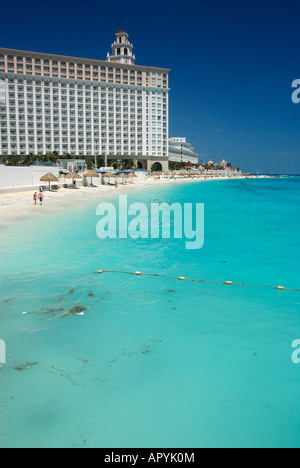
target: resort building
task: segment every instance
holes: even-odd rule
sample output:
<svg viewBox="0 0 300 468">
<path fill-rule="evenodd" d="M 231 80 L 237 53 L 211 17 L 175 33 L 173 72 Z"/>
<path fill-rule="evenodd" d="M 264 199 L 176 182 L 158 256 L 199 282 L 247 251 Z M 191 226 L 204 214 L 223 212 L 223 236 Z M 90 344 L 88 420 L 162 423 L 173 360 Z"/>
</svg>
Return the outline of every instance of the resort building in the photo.
<svg viewBox="0 0 300 468">
<path fill-rule="evenodd" d="M 168 139 L 169 123 L 169 95 L 168 69 L 135 65 L 135 59 L 132 46 L 125 31 L 121 30 L 116 35 L 116 39 L 112 46 L 112 52 L 105 61 L 7 49 L 0 48 L 0 158 L 9 155 L 44 154 L 55 151 L 62 157 L 67 154 L 76 157 L 86 156 L 91 157 L 108 155 L 108 159 L 134 159 L 144 168 L 149 170 L 155 162 L 165 171 L 168 167 L 169 143 Z"/>
<path fill-rule="evenodd" d="M 194 152 L 194 148 L 188 143 L 187 144 L 186 138 L 175 137 L 169 139 L 169 161 L 176 162 L 188 163 L 189 162 L 193 164 L 198 164 L 199 160 L 198 159 L 198 154 Z"/>
</svg>

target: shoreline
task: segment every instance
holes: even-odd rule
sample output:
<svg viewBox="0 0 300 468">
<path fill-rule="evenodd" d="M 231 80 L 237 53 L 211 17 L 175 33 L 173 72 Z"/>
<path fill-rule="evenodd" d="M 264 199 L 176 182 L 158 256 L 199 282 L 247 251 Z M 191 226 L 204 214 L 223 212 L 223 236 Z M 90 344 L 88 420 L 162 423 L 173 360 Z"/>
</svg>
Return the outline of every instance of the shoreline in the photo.
<svg viewBox="0 0 300 468">
<path fill-rule="evenodd" d="M 82 203 L 103 196 L 107 198 L 117 194 L 135 190 L 141 190 L 152 187 L 169 184 L 174 185 L 185 183 L 198 183 L 216 181 L 273 178 L 269 176 L 255 176 L 249 177 L 242 176 L 238 177 L 223 177 L 218 179 L 210 177 L 203 179 L 156 179 L 150 178 L 130 184 L 119 184 L 118 189 L 113 186 L 100 185 L 92 188 L 79 186 L 76 190 L 65 189 L 61 188 L 59 192 L 44 192 L 45 199 L 42 207 L 39 206 L 39 201 L 34 207 L 33 198 L 34 189 L 29 188 L 17 189 L 9 193 L 0 193 L 0 226 L 14 224 L 29 219 L 52 214 L 70 208 L 79 209 Z"/>
</svg>

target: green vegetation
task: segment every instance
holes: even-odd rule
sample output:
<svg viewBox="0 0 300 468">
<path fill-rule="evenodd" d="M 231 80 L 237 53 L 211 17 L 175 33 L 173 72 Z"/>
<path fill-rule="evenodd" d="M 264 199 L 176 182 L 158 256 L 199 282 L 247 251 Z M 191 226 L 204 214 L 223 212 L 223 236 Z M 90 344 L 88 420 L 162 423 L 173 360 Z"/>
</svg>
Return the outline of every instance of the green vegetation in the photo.
<svg viewBox="0 0 300 468">
<path fill-rule="evenodd" d="M 68 154 L 61 156 L 55 150 L 54 152 L 48 153 L 44 155 L 36 155 L 32 153 L 28 155 L 23 156 L 13 155 L 3 157 L 3 161 L 6 166 L 10 166 L 27 167 L 34 165 L 56 165 L 60 159 L 67 159 L 71 160 L 75 159 L 85 159 L 87 168 L 89 170 L 93 169 L 95 164 L 95 156 L 75 156 Z M 129 170 L 137 168 L 134 160 L 124 160 L 112 159 L 107 161 L 108 166 L 114 167 L 114 169 L 119 170 Z M 97 167 L 105 167 L 105 159 L 102 155 L 97 158 Z"/>
<path fill-rule="evenodd" d="M 185 169 L 186 167 L 186 163 L 173 162 L 169 162 L 169 169 L 172 170 L 178 170 Z"/>
<path fill-rule="evenodd" d="M 28 155 L 23 156 L 13 155 L 8 156 L 3 158 L 4 164 L 7 166 L 19 166 L 28 167 L 33 165 L 44 164 L 56 164 L 59 159 L 58 153 L 54 151 L 55 152 L 48 153 L 44 155 L 36 155 L 32 153 Z M 68 159 L 67 156 L 64 158 Z"/>
</svg>

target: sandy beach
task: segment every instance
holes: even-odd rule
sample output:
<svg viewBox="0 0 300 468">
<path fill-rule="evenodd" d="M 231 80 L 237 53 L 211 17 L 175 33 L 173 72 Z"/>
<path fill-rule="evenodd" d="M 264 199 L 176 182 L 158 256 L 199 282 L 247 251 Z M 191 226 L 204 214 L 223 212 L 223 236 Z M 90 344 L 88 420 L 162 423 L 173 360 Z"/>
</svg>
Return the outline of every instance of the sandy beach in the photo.
<svg viewBox="0 0 300 468">
<path fill-rule="evenodd" d="M 45 199 L 42 208 L 38 201 L 35 207 L 33 200 L 34 189 L 25 188 L 7 192 L 0 192 L 0 225 L 15 223 L 31 217 L 38 217 L 52 213 L 56 211 L 73 208 L 75 210 L 80 209 L 82 205 L 88 199 L 98 199 L 110 197 L 119 193 L 136 190 L 142 190 L 148 187 L 166 184 L 196 183 L 222 180 L 246 179 L 245 176 L 230 177 L 225 177 L 216 179 L 211 177 L 190 179 L 192 178 L 175 179 L 157 178 L 150 177 L 144 180 L 136 181 L 133 183 L 119 184 L 118 189 L 113 186 L 107 185 L 101 185 L 92 188 L 80 186 L 75 190 L 61 188 L 58 192 L 45 191 L 44 195 Z"/>
</svg>

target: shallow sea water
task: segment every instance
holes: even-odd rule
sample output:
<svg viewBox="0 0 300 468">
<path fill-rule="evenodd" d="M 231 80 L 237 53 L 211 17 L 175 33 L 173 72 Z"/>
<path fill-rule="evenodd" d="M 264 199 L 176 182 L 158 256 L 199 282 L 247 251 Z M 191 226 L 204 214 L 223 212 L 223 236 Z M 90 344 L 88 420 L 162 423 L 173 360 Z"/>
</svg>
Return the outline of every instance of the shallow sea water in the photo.
<svg viewBox="0 0 300 468">
<path fill-rule="evenodd" d="M 150 188 L 129 194 L 129 201 L 149 204 L 153 201 L 189 203 L 194 202 L 205 203 L 205 246 L 199 251 L 186 250 L 184 240 L 109 239 L 101 240 L 96 237 L 96 200 L 87 202 L 85 207 L 1 228 L 0 338 L 5 340 L 7 347 L 7 364 L 0 369 L 0 447 L 269 447 L 300 447 L 300 366 L 292 363 L 292 342 L 300 337 L 300 292 L 180 281 L 166 278 L 126 275 L 119 273 L 93 274 L 98 270 L 139 271 L 169 276 L 273 286 L 279 285 L 299 289 L 300 178 L 195 183 Z M 85 307 L 84 315 L 62 316 L 73 307 Z M 116 195 L 111 199 L 117 205 Z"/>
</svg>

